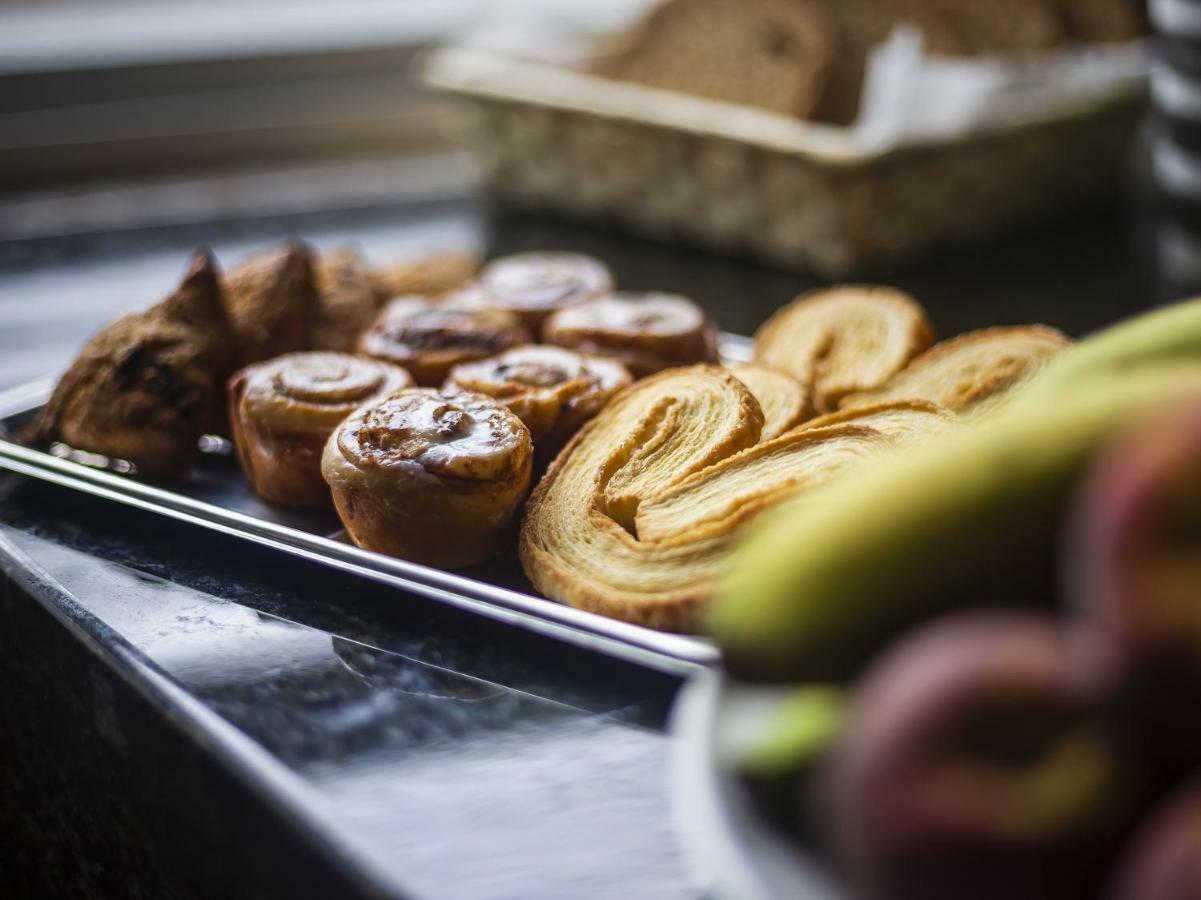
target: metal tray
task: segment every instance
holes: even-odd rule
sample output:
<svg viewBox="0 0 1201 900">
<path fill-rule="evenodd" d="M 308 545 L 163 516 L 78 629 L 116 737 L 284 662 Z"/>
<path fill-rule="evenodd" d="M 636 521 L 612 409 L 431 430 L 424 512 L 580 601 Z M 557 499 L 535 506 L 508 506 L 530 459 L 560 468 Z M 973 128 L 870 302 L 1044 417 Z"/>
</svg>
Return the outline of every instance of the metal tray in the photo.
<svg viewBox="0 0 1201 900">
<path fill-rule="evenodd" d="M 46 402 L 55 382 L 47 378 L 0 393 L 0 468 L 240 538 L 521 627 L 667 671 L 681 672 L 716 663 L 720 655 L 711 642 L 699 637 L 665 633 L 578 610 L 534 594 L 513 553 L 486 565 L 453 573 L 357 548 L 345 540 L 335 513 L 286 510 L 263 503 L 249 489 L 226 442 L 206 439 L 200 463 L 185 477 L 168 481 L 154 481 L 131 477 L 113 469 L 105 458 L 73 451 L 58 453 L 29 448 L 15 441 L 14 435 Z M 723 357 L 731 362 L 749 359 L 751 342 L 745 338 L 726 334 L 722 342 Z"/>
</svg>

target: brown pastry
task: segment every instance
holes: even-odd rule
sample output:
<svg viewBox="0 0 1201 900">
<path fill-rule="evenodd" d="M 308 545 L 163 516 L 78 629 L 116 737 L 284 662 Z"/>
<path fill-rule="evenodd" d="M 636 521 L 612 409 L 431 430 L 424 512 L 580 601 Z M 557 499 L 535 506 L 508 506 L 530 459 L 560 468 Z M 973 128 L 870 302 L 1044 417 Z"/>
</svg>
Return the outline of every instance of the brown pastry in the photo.
<svg viewBox="0 0 1201 900">
<path fill-rule="evenodd" d="M 1068 38 L 1085 42 L 1108 43 L 1130 41 L 1139 37 L 1146 31 L 1146 8 L 1142 0 L 1050 0 L 1052 7 L 1058 14 Z"/>
<path fill-rule="evenodd" d="M 371 323 L 379 308 L 369 271 L 358 253 L 350 248 L 319 256 L 315 269 L 316 286 L 318 301 L 308 343 L 308 349 L 347 352 L 352 350 L 358 337 Z"/>
<path fill-rule="evenodd" d="M 556 252 L 533 252 L 513 255 L 498 259 L 486 265 L 480 276 L 478 288 L 487 304 L 515 313 L 536 335 L 548 316 L 558 310 L 609 292 L 613 289 L 613 278 L 607 267 L 596 259 L 580 254 Z"/>
<path fill-rule="evenodd" d="M 145 473 L 180 474 L 195 462 L 198 438 L 224 421 L 223 384 L 235 365 L 234 346 L 215 263 L 207 250 L 196 253 L 182 283 L 170 297 L 150 309 L 118 319 L 91 338 L 58 384 L 30 435 L 37 442 L 61 441 L 73 447 L 132 462 Z"/>
<path fill-rule="evenodd" d="M 811 0 L 744 0 L 739 4 L 721 0 L 668 0 L 653 7 L 643 22 L 629 35 L 625 51 L 607 58 L 600 68 L 601 74 L 646 86 L 766 109 L 789 115 L 807 116 L 815 110 L 825 89 L 828 69 L 840 51 L 834 30 L 819 5 Z"/>
<path fill-rule="evenodd" d="M 845 285 L 804 294 L 771 317 L 755 334 L 754 362 L 786 371 L 813 388 L 815 407 L 822 412 L 833 410 L 843 396 L 880 387 L 933 342 L 933 330 L 921 306 L 909 296 L 889 288 L 857 285 Z"/>
<path fill-rule="evenodd" d="M 611 356 L 622 360 L 637 379 L 668 368 L 700 362 L 714 362 L 718 360 L 717 330 L 702 310 L 690 300 L 679 295 L 660 293 L 618 293 L 599 297 L 557 312 L 548 319 L 544 327 L 543 337 L 546 342 L 597 355 Z"/>
<path fill-rule="evenodd" d="M 413 381 L 406 371 L 391 364 L 335 352 L 299 352 L 249 366 L 235 374 L 229 382 L 229 403 L 234 441 L 242 467 L 256 493 L 274 504 L 302 507 L 329 506 L 331 494 L 321 474 L 321 456 L 326 442 L 337 425 L 359 406 L 412 386 Z"/>
<path fill-rule="evenodd" d="M 529 428 L 537 455 L 542 462 L 548 461 L 584 423 L 595 415 L 620 390 L 633 382 L 630 373 L 619 360 L 583 354 L 555 346 L 531 345 L 515 348 L 490 359 L 458 365 L 453 369 L 443 389 L 449 393 L 472 392 L 492 397 L 512 410 Z"/>
<path fill-rule="evenodd" d="M 318 308 L 318 301 L 312 253 L 304 244 L 292 243 L 282 248 L 250 257 L 230 272 L 226 282 L 227 306 L 244 364 L 249 364 L 290 352 L 306 349 L 309 345 L 311 327 Z"/>
<path fill-rule="evenodd" d="M 382 305 L 393 298 L 408 296 L 439 296 L 463 286 L 475 276 L 481 262 L 475 253 L 452 251 L 438 253 L 373 269 L 370 274 L 378 305 Z"/>
<path fill-rule="evenodd" d="M 360 337 L 357 346 L 358 353 L 398 364 L 407 369 L 421 386 L 439 386 L 454 366 L 469 361 L 483 359 L 528 342 L 532 337 L 516 316 L 503 310 L 484 308 L 456 302 L 439 302 L 425 297 L 406 297 L 393 300 L 383 309 L 374 322 Z"/>
<path fill-rule="evenodd" d="M 729 371 L 748 388 L 759 405 L 764 417 L 763 427 L 760 437 L 761 442 L 775 439 L 801 424 L 810 414 L 810 390 L 806 385 L 785 372 L 754 364 L 745 364 L 731 367 Z"/>
<path fill-rule="evenodd" d="M 533 450 L 528 429 L 512 411 L 483 395 L 461 394 L 451 397 L 432 389 L 407 389 L 379 403 L 363 406 L 339 426 L 325 446 L 321 471 L 332 491 L 336 509 L 356 545 L 425 564 L 446 567 L 461 567 L 483 562 L 501 551 L 512 536 L 516 515 L 530 485 Z"/>
</svg>

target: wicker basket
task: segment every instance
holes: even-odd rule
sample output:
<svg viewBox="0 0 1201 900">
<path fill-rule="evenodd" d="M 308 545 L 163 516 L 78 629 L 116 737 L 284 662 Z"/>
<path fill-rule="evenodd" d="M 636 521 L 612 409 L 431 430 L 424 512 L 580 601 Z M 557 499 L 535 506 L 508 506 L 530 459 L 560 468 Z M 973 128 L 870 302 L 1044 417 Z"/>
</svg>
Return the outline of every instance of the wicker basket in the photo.
<svg viewBox="0 0 1201 900">
<path fill-rule="evenodd" d="M 491 191 L 511 205 L 620 224 L 639 233 L 746 254 L 786 267 L 837 276 L 946 244 L 966 241 L 1111 194 L 1120 185 L 1134 133 L 1145 105 L 1145 90 L 1129 89 L 953 140 L 929 140 L 870 154 L 855 146 L 842 131 L 762 111 L 629 85 L 546 64 L 513 59 L 490 52 L 457 48 L 438 51 L 425 62 L 426 82 L 461 101 L 456 119 L 461 137 L 475 153 Z"/>
</svg>

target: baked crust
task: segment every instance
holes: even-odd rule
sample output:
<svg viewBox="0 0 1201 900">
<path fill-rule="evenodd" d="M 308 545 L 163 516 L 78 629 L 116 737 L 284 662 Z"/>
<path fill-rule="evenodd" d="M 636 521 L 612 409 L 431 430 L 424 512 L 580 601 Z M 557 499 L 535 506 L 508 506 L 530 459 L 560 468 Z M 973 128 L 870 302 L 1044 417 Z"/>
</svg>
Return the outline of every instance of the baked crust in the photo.
<svg viewBox="0 0 1201 900">
<path fill-rule="evenodd" d="M 318 300 L 311 329 L 308 349 L 323 351 L 351 352 L 358 337 L 372 322 L 379 308 L 369 271 L 360 255 L 354 249 L 344 248 L 319 256 L 315 268 L 315 282 Z"/>
<path fill-rule="evenodd" d="M 612 274 L 602 262 L 586 255 L 560 252 L 529 252 L 500 258 L 486 265 L 472 291 L 478 291 L 480 303 L 514 313 L 536 336 L 547 318 L 554 312 L 612 291 L 614 284 Z"/>
<path fill-rule="evenodd" d="M 318 309 L 318 300 L 312 251 L 301 242 L 293 242 L 281 248 L 249 257 L 229 272 L 226 281 L 227 308 L 244 365 L 305 349 L 309 346 L 311 328 Z"/>
<path fill-rule="evenodd" d="M 334 352 L 300 352 L 243 368 L 230 379 L 228 390 L 233 439 L 243 471 L 257 494 L 273 504 L 297 507 L 327 507 L 331 504 L 330 491 L 321 474 L 321 456 L 327 439 L 340 422 L 361 405 L 381 399 L 413 384 L 412 377 L 401 368 L 384 362 Z"/>
<path fill-rule="evenodd" d="M 513 524 L 531 481 L 532 445 L 528 429 L 511 411 L 483 395 L 461 394 L 451 397 L 433 389 L 415 388 L 399 392 L 380 402 L 367 404 L 343 421 L 326 442 L 320 466 L 341 519 L 355 545 L 428 565 L 455 568 L 481 563 L 501 552 L 511 539 Z"/>
<path fill-rule="evenodd" d="M 149 474 L 178 474 L 189 468 L 198 454 L 197 441 L 205 432 L 222 429 L 225 418 L 223 392 L 224 381 L 237 363 L 234 342 L 215 263 L 208 251 L 197 251 L 181 284 L 171 296 L 145 311 L 121 317 L 90 338 L 59 382 L 28 436 L 37 443 L 61 441 L 72 447 L 131 462 Z"/>
<path fill-rule="evenodd" d="M 614 357 L 622 361 L 637 379 L 668 368 L 718 360 L 718 331 L 706 314 L 694 302 L 680 295 L 661 293 L 615 293 L 589 300 L 561 310 L 550 317 L 544 325 L 543 337 L 546 342 L 594 355 Z"/>
<path fill-rule="evenodd" d="M 811 401 L 809 388 L 796 378 L 782 371 L 755 364 L 744 364 L 730 367 L 730 372 L 749 389 L 759 405 L 764 417 L 764 423 L 760 440 L 765 441 L 778 437 L 803 423 L 811 414 Z"/>
<path fill-rule="evenodd" d="M 357 342 L 357 351 L 362 354 L 397 364 L 409 371 L 420 386 L 437 386 L 443 383 L 452 368 L 463 363 L 487 358 L 530 341 L 531 335 L 513 313 L 451 298 L 443 302 L 427 297 L 402 297 L 389 302 Z"/>
<path fill-rule="evenodd" d="M 844 408 L 904 400 L 923 400 L 936 403 L 958 413 L 978 410 L 987 403 L 995 401 L 1031 376 L 1056 355 L 1071 345 L 1072 341 L 1058 330 L 1044 326 L 991 327 L 968 333 L 940 343 L 912 362 L 882 388 L 845 398 Z"/>
<path fill-rule="evenodd" d="M 668 370 L 634 384 L 607 405 L 561 452 L 527 503 L 519 547 L 523 567 L 536 588 L 550 598 L 581 608 L 641 625 L 676 631 L 692 630 L 721 573 L 731 537 L 751 517 L 782 498 L 814 488 L 894 444 L 872 428 L 849 425 L 814 430 L 796 429 L 774 440 L 759 442 L 765 420 L 753 395 L 731 372 L 718 367 L 702 365 Z"/>
<path fill-rule="evenodd" d="M 490 359 L 462 364 L 453 369 L 442 389 L 448 394 L 466 392 L 486 395 L 505 405 L 519 417 L 531 431 L 537 463 L 546 464 L 585 422 L 595 416 L 610 399 L 632 382 L 632 376 L 619 360 L 583 354 L 556 346 L 528 345 L 515 348 Z"/>
<path fill-rule="evenodd" d="M 460 251 L 445 251 L 371 269 L 370 277 L 378 308 L 394 298 L 408 296 L 439 296 L 466 285 L 477 273 L 481 262 L 477 254 Z"/>
<path fill-rule="evenodd" d="M 847 285 L 804 294 L 775 314 L 755 334 L 754 362 L 785 371 L 812 388 L 814 406 L 820 413 L 837 409 L 839 401 L 847 395 L 881 386 L 933 343 L 933 329 L 922 307 L 908 295 L 886 287 Z"/>
</svg>

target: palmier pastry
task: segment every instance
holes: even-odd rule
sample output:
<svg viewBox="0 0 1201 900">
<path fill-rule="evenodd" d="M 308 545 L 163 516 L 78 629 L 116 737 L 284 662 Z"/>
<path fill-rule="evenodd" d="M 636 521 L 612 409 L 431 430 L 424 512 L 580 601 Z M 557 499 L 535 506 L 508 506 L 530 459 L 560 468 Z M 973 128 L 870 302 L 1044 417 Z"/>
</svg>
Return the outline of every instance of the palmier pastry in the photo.
<svg viewBox="0 0 1201 900">
<path fill-rule="evenodd" d="M 591 356 L 554 346 L 530 345 L 515 348 L 490 359 L 460 365 L 453 369 L 444 387 L 448 393 L 473 392 L 492 397 L 512 410 L 529 428 L 539 461 L 547 462 L 586 421 L 596 415 L 615 394 L 633 381 L 631 375 L 620 360 Z"/>
<path fill-rule="evenodd" d="M 351 249 L 342 249 L 319 257 L 315 269 L 316 286 L 318 301 L 309 336 L 308 349 L 347 352 L 352 351 L 358 337 L 372 322 L 379 308 L 369 271 L 359 254 Z"/>
<path fill-rule="evenodd" d="M 175 475 L 187 469 L 198 455 L 197 439 L 224 423 L 224 381 L 237 363 L 215 262 L 207 251 L 197 252 L 181 285 L 170 297 L 150 309 L 118 319 L 90 339 L 60 381 L 29 435 L 36 442 L 62 441 L 72 447 L 135 463 L 142 472 Z"/>
<path fill-rule="evenodd" d="M 480 263 L 479 257 L 471 252 L 449 251 L 432 254 L 415 259 L 393 263 L 372 270 L 370 276 L 379 307 L 395 297 L 414 296 L 439 296 L 461 287 L 469 282 L 477 273 Z"/>
<path fill-rule="evenodd" d="M 228 310 L 244 365 L 308 348 L 311 327 L 318 308 L 318 300 L 312 253 L 303 243 L 292 243 L 282 248 L 250 257 L 228 273 L 226 284 Z"/>
<path fill-rule="evenodd" d="M 326 442 L 336 426 L 360 405 L 389 395 L 414 384 L 406 371 L 389 363 L 333 352 L 299 352 L 243 368 L 229 382 L 229 402 L 234 441 L 242 467 L 256 493 L 274 504 L 303 507 L 329 506 L 331 494 L 321 474 L 321 457 Z"/>
<path fill-rule="evenodd" d="M 955 427 L 961 422 L 961 418 L 944 407 L 927 401 L 916 400 L 894 402 L 846 409 L 811 420 L 802 427 L 809 428 L 825 428 L 837 425 L 852 424 L 873 429 L 886 436 L 897 446 L 906 446 L 924 442 Z"/>
<path fill-rule="evenodd" d="M 731 367 L 730 371 L 749 389 L 759 405 L 764 417 L 764 423 L 760 439 L 764 441 L 773 439 L 800 425 L 809 416 L 810 404 L 809 389 L 800 381 L 787 373 L 759 365 L 746 364 Z"/>
<path fill-rule="evenodd" d="M 546 342 L 593 354 L 614 357 L 624 362 L 636 379 L 668 368 L 718 360 L 717 330 L 703 311 L 692 301 L 679 295 L 658 293 L 637 294 L 619 293 L 598 297 L 555 313 L 545 323 L 543 337 Z"/>
<path fill-rule="evenodd" d="M 536 335 L 548 316 L 556 311 L 609 292 L 613 289 L 613 278 L 606 266 L 594 258 L 580 254 L 560 252 L 529 252 L 503 257 L 488 264 L 481 273 L 478 288 L 489 305 L 514 312 Z"/>
<path fill-rule="evenodd" d="M 902 400 L 926 400 L 960 413 L 977 410 L 988 402 L 993 402 L 1032 375 L 1053 357 L 1072 344 L 1071 340 L 1057 330 L 1042 326 L 991 328 L 969 333 L 940 343 L 915 360 L 880 389 L 847 397 L 843 404 L 848 407 Z"/>
<path fill-rule="evenodd" d="M 692 630 L 720 575 L 731 537 L 749 518 L 781 499 L 818 486 L 894 445 L 888 437 L 869 427 L 848 424 L 819 429 L 795 429 L 774 440 L 759 442 L 765 418 L 750 391 L 728 371 L 711 365 L 668 370 L 627 388 L 589 422 L 557 457 L 531 497 L 521 532 L 520 553 L 525 571 L 536 588 L 552 599 L 635 623 L 673 630 Z"/>
<path fill-rule="evenodd" d="M 461 567 L 483 562 L 500 552 L 511 537 L 511 527 L 531 480 L 532 446 L 528 429 L 515 414 L 490 398 L 474 394 L 446 395 L 434 389 L 409 389 L 377 403 L 365 405 L 343 422 L 326 443 L 321 472 L 332 490 L 335 506 L 349 534 L 356 545 L 432 566 Z"/>
<path fill-rule="evenodd" d="M 823 412 L 836 409 L 841 398 L 849 394 L 870 390 L 884 384 L 933 342 L 933 330 L 921 306 L 905 294 L 884 287 L 844 286 L 804 295 L 772 316 L 755 334 L 755 362 L 788 372 L 813 388 L 815 408 Z"/>
<path fill-rule="evenodd" d="M 452 301 L 441 303 L 423 297 L 406 297 L 392 300 L 359 339 L 357 349 L 362 354 L 398 364 L 407 369 L 421 386 L 437 386 L 443 382 L 453 367 L 465 362 L 487 358 L 530 341 L 530 334 L 515 315 L 506 311 Z"/>
</svg>

